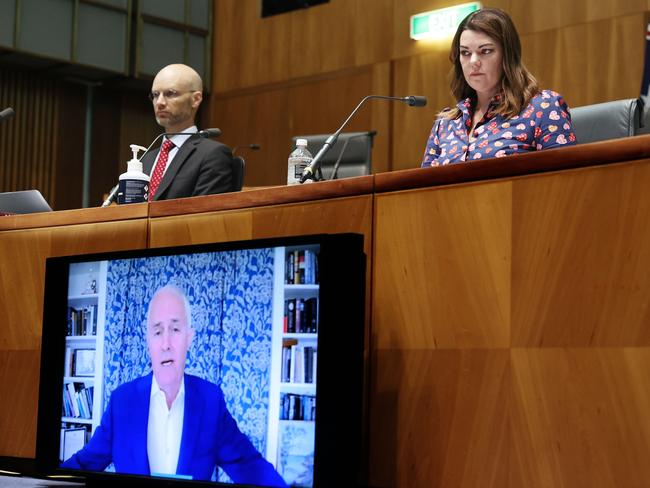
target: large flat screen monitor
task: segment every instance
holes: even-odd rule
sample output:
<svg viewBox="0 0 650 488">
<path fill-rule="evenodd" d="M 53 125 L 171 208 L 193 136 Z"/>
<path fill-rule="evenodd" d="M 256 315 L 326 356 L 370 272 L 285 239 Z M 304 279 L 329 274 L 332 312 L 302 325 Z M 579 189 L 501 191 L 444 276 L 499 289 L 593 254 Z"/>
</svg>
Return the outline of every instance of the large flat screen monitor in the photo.
<svg viewBox="0 0 650 488">
<path fill-rule="evenodd" d="M 126 479 L 153 486 L 202 485 L 331 487 L 363 485 L 363 415 L 365 259 L 362 236 L 353 234 L 294 237 L 51 258 L 46 265 L 37 441 L 37 467 L 43 474 L 83 476 L 87 484 L 115 486 Z"/>
</svg>

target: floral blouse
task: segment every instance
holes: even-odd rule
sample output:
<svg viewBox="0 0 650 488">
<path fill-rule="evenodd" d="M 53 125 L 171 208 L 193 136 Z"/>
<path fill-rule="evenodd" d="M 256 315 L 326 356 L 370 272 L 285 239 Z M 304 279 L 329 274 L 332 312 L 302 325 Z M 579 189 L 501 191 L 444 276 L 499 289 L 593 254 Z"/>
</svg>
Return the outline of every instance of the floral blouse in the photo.
<svg viewBox="0 0 650 488">
<path fill-rule="evenodd" d="M 493 110 L 500 100 L 500 95 L 496 95 L 490 103 L 487 111 L 475 128 L 472 142 L 469 137 L 472 121 L 472 102 L 469 98 L 459 102 L 457 106 L 462 113 L 461 117 L 451 120 L 440 118 L 434 124 L 425 151 L 422 167 L 441 165 L 483 158 L 498 157 L 519 153 L 576 144 L 576 138 L 573 130 L 568 107 L 561 95 L 549 90 L 543 90 L 531 100 L 518 116 L 510 118 L 495 114 Z"/>
</svg>

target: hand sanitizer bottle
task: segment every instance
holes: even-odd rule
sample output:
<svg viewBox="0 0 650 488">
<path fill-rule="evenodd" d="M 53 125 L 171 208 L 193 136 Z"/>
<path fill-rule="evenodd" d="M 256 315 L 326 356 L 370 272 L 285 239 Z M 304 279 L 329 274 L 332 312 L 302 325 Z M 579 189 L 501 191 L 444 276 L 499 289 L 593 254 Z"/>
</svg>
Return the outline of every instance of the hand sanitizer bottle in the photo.
<svg viewBox="0 0 650 488">
<path fill-rule="evenodd" d="M 148 201 L 149 193 L 149 185 L 150 177 L 143 172 L 143 167 L 142 163 L 138 158 L 138 151 L 146 151 L 146 148 L 131 143 L 130 147 L 133 153 L 132 159 L 127 164 L 127 171 L 119 176 L 119 187 L 117 199 L 118 204 L 140 203 Z"/>
</svg>

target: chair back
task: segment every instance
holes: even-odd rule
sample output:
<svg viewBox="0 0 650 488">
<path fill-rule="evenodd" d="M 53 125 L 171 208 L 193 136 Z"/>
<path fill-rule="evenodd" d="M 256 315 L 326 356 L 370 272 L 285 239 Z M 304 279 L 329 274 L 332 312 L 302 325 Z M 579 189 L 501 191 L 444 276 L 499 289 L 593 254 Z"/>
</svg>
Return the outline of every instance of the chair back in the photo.
<svg viewBox="0 0 650 488">
<path fill-rule="evenodd" d="M 232 191 L 241 191 L 243 184 L 245 173 L 245 161 L 242 157 L 238 156 L 233 156 L 232 161 Z"/>
<path fill-rule="evenodd" d="M 570 110 L 573 127 L 578 143 L 586 143 L 637 135 L 644 124 L 643 119 L 643 101 L 639 99 L 625 99 L 572 108 Z"/>
<path fill-rule="evenodd" d="M 372 146 L 376 130 L 367 132 L 355 132 L 341 133 L 337 141 L 321 159 L 321 167 L 324 179 L 331 179 L 335 164 L 339 161 L 336 178 L 344 178 L 371 174 Z M 291 139 L 294 148 L 298 139 L 307 139 L 309 152 L 315 157 L 330 134 L 296 136 Z"/>
</svg>

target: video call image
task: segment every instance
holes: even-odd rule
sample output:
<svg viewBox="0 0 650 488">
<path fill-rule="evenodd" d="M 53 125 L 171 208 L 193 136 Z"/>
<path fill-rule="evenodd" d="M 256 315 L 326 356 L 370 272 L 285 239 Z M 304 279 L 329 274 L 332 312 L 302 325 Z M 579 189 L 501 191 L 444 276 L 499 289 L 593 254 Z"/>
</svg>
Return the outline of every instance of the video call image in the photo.
<svg viewBox="0 0 650 488">
<path fill-rule="evenodd" d="M 315 431 L 317 332 L 318 287 L 313 273 L 303 269 L 316 259 L 314 250 L 256 249 L 150 257 L 72 264 L 70 269 L 60 455 L 61 467 L 89 471 L 109 471 L 126 474 L 239 483 L 257 486 L 312 486 Z M 295 278 L 312 281 L 312 285 L 303 285 L 300 298 L 292 298 L 291 289 Z"/>
</svg>

